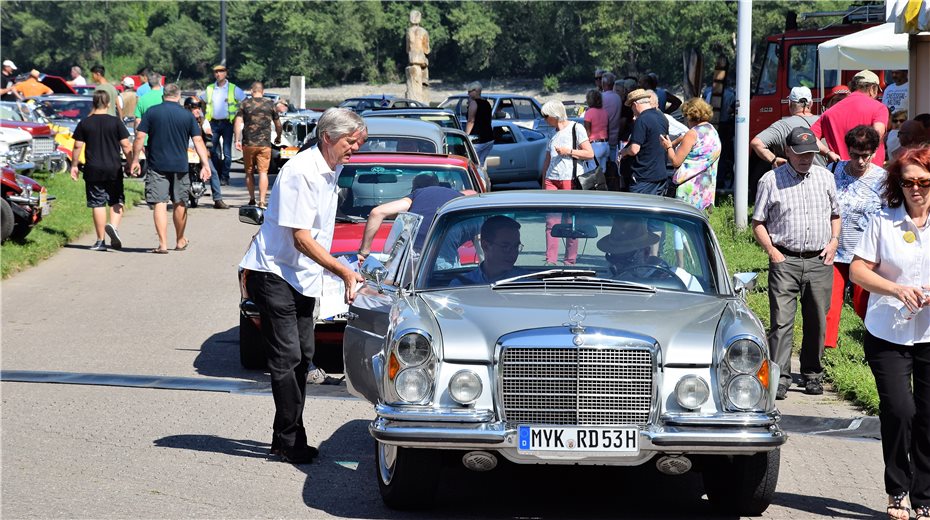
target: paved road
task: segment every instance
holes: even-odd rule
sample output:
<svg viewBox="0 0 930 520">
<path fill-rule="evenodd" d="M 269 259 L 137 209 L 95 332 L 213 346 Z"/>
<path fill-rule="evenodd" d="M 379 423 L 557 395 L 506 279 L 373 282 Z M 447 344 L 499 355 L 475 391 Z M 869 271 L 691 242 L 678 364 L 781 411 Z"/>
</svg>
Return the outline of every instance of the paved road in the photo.
<svg viewBox="0 0 930 520">
<path fill-rule="evenodd" d="M 656 473 L 612 468 L 502 467 L 489 474 L 470 474 L 452 461 L 442 472 L 443 486 L 436 510 L 399 514 L 382 506 L 373 474 L 373 443 L 366 430 L 371 407 L 333 388 L 313 387 L 306 417 L 312 417 L 311 441 L 320 445 L 324 456 L 314 465 L 298 467 L 267 460 L 273 406 L 265 374 L 242 370 L 238 363 L 236 266 L 255 228 L 238 223 L 235 210 L 192 209 L 188 251 L 159 255 L 143 253 L 156 244 L 149 210 L 139 206 L 128 213 L 121 230 L 126 251 L 90 252 L 93 236 L 83 237 L 43 264 L 2 282 L 2 370 L 7 371 L 45 371 L 179 377 L 181 389 L 193 382 L 224 392 L 4 381 L 2 385 L 2 497 L 0 515 L 5 518 L 269 518 L 676 518 L 713 517 L 702 494 L 699 476 L 665 477 Z M 874 518 L 884 512 L 880 443 L 860 438 L 793 433 L 784 449 L 777 496 L 764 518 Z M 814 399 L 794 390 L 781 407 L 788 430 L 809 432 L 841 428 L 861 414 L 829 394 Z M 247 200 L 240 173 L 235 175 L 226 200 L 237 206 Z"/>
</svg>

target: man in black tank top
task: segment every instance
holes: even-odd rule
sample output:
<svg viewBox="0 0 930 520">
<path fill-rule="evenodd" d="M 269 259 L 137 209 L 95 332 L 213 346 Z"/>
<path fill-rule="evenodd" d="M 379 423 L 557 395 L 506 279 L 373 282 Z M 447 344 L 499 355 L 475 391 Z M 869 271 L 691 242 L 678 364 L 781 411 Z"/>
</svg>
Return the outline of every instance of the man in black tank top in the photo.
<svg viewBox="0 0 930 520">
<path fill-rule="evenodd" d="M 476 137 L 473 141 L 474 147 L 480 163 L 483 167 L 493 147 L 494 139 L 491 123 L 491 106 L 489 102 L 481 97 L 482 87 L 481 83 L 476 81 L 471 83 L 466 87 L 469 98 L 466 129 L 466 133 Z"/>
</svg>

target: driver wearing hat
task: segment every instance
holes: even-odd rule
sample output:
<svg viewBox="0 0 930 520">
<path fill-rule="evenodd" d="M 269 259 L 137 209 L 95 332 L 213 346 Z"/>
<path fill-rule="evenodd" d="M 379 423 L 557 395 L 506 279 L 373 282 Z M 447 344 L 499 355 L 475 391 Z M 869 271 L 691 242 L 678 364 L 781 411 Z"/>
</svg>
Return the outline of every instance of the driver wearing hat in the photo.
<svg viewBox="0 0 930 520">
<path fill-rule="evenodd" d="M 664 260 L 654 254 L 657 245 L 660 241 L 659 234 L 649 231 L 646 219 L 630 216 L 619 216 L 614 219 L 610 233 L 599 240 L 596 245 L 605 255 L 611 275 L 619 279 L 647 282 L 674 279 L 676 289 L 681 289 L 679 282 L 690 291 L 703 291 L 701 284 L 695 277 L 683 269 L 677 267 L 673 268 Z"/>
</svg>

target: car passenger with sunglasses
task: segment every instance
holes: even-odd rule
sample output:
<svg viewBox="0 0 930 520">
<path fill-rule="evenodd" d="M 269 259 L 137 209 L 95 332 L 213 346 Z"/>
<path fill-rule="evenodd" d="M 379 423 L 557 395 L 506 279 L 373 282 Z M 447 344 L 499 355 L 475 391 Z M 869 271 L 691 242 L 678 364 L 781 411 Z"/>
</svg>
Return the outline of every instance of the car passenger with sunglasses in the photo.
<svg viewBox="0 0 930 520">
<path fill-rule="evenodd" d="M 885 170 L 870 161 L 879 144 L 879 135 L 871 126 L 859 125 L 850 130 L 844 137 L 850 159 L 832 164 L 830 168 L 833 173 L 841 218 L 841 230 L 833 266 L 833 282 L 830 308 L 826 317 L 826 333 L 824 341 L 825 348 L 834 348 L 838 346 L 838 331 L 846 287 L 849 282 L 849 265 L 853 258 L 853 252 L 869 222 L 882 208 L 881 189 L 887 175 Z M 864 318 L 869 295 L 862 287 L 852 283 L 853 307 L 859 318 Z"/>
<path fill-rule="evenodd" d="M 909 149 L 888 168 L 883 194 L 887 207 L 871 221 L 855 251 L 850 270 L 852 280 L 871 293 L 865 320 L 866 332 L 864 342 L 865 357 L 875 378 L 880 401 L 880 417 L 889 518 L 908 519 L 912 504 L 918 519 L 930 520 L 930 308 L 930 172 L 930 148 Z M 896 319 L 903 311 L 905 320 Z"/>
</svg>

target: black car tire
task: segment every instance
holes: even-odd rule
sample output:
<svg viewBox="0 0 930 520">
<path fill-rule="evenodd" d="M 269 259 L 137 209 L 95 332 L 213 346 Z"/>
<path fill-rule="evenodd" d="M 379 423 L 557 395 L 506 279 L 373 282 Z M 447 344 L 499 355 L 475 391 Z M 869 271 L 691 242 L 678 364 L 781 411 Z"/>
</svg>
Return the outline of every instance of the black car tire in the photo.
<svg viewBox="0 0 930 520">
<path fill-rule="evenodd" d="M 385 444 L 375 441 L 375 471 L 382 500 L 389 508 L 401 510 L 423 508 L 431 505 L 439 482 L 440 457 L 438 450 L 399 447 Z"/>
<path fill-rule="evenodd" d="M 32 226 L 30 226 L 28 222 L 24 220 L 18 220 L 17 222 L 14 218 L 14 223 L 12 231 L 9 238 L 15 241 L 23 241 L 26 237 L 32 230 Z"/>
<path fill-rule="evenodd" d="M 265 370 L 267 367 L 267 359 L 265 349 L 265 340 L 260 331 L 251 320 L 240 313 L 239 339 L 240 361 L 243 368 L 251 370 Z"/>
<path fill-rule="evenodd" d="M 744 516 L 757 516 L 762 514 L 771 503 L 775 491 L 779 473 L 780 461 L 780 448 L 772 451 L 748 456 L 725 456 L 715 457 L 709 461 L 703 471 L 703 480 L 708 499 L 714 508 L 723 513 Z"/>
<path fill-rule="evenodd" d="M 4 242 L 11 236 L 14 226 L 14 216 L 11 208 L 9 202 L 4 199 L 0 199 L 0 242 Z"/>
</svg>

